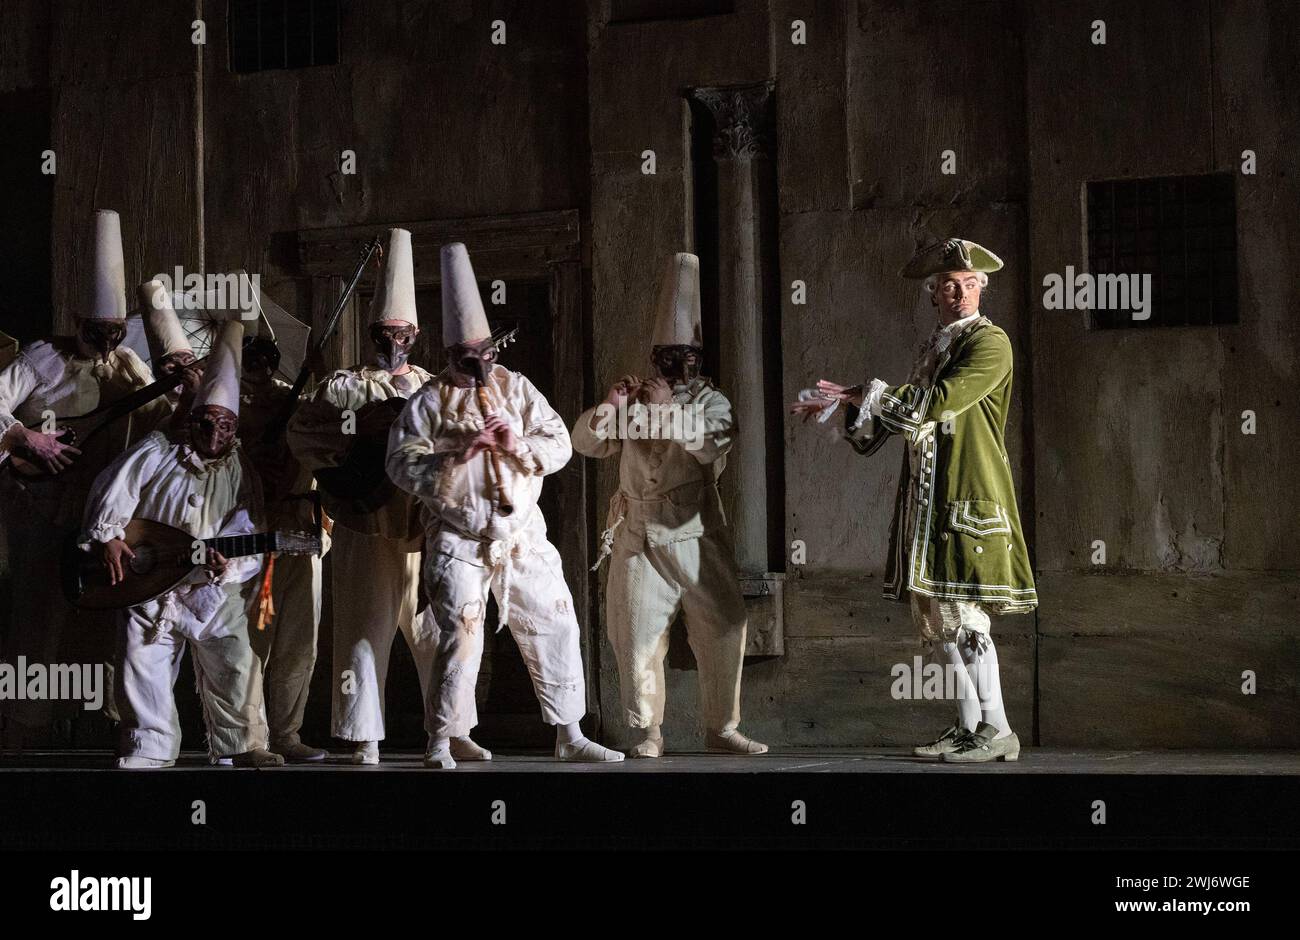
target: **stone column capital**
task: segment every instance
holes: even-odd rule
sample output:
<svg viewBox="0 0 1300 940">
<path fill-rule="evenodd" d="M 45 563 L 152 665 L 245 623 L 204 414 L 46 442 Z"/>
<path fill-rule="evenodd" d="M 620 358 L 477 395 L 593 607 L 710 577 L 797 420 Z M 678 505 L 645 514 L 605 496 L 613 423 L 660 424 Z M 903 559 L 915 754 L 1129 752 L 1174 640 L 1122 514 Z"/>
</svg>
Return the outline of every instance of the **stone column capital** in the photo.
<svg viewBox="0 0 1300 940">
<path fill-rule="evenodd" d="M 774 154 L 774 120 L 772 104 L 775 83 L 771 80 L 755 84 L 739 86 L 704 87 L 691 89 L 690 96 L 707 107 L 714 119 L 713 152 L 716 160 L 741 160 L 757 158 L 771 158 Z"/>
</svg>

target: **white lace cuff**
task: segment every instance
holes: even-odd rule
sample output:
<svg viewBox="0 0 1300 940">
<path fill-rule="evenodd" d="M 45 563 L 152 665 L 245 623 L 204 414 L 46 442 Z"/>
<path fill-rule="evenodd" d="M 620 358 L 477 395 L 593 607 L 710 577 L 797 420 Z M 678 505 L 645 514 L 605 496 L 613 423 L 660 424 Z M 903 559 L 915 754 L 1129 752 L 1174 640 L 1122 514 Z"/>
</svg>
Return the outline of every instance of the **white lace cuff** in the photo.
<svg viewBox="0 0 1300 940">
<path fill-rule="evenodd" d="M 125 526 L 129 520 L 105 520 L 97 523 L 88 529 L 79 541 L 80 547 L 88 550 L 93 543 L 106 543 L 115 539 L 125 539 Z"/>
<path fill-rule="evenodd" d="M 864 393 L 862 405 L 859 409 L 857 417 L 850 427 L 850 432 L 858 432 L 864 425 L 869 423 L 871 418 L 880 414 L 880 403 L 882 392 L 888 385 L 879 379 L 872 379 Z"/>
<path fill-rule="evenodd" d="M 881 401 L 883 393 L 888 387 L 887 383 L 877 378 L 873 378 L 864 396 L 863 411 L 873 416 L 879 416 L 881 412 Z"/>
</svg>

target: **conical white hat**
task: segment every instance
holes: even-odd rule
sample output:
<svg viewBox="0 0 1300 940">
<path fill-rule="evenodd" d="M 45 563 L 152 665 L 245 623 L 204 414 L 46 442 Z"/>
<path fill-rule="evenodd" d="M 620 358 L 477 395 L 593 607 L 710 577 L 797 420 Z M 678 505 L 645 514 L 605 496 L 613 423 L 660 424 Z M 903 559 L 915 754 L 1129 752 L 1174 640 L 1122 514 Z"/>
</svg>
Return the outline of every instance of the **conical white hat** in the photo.
<svg viewBox="0 0 1300 940">
<path fill-rule="evenodd" d="M 667 266 L 662 279 L 656 307 L 656 319 L 652 345 L 691 345 L 703 348 L 700 304 L 699 257 L 689 253 L 676 253 Z"/>
<path fill-rule="evenodd" d="M 94 217 L 94 255 L 89 306 L 81 313 L 82 317 L 90 319 L 125 319 L 127 312 L 123 253 L 119 215 L 113 210 L 96 210 Z"/>
<path fill-rule="evenodd" d="M 242 321 L 229 320 L 222 323 L 211 348 L 202 379 L 194 399 L 194 409 L 209 405 L 223 406 L 238 415 L 244 329 Z"/>
<path fill-rule="evenodd" d="M 468 253 L 464 244 L 458 242 L 442 246 L 441 256 L 443 345 L 448 348 L 458 343 L 467 344 L 490 338 L 491 332 Z"/>
<path fill-rule="evenodd" d="M 370 309 L 370 321 L 374 323 L 385 320 L 402 320 L 418 328 L 418 315 L 416 307 L 412 249 L 410 231 L 398 228 L 389 229 L 388 241 L 378 284 Z"/>
<path fill-rule="evenodd" d="M 179 352 L 193 352 L 192 346 L 188 340 L 173 305 L 172 295 L 161 281 L 155 279 L 139 285 L 137 289 L 151 362 L 156 365 L 163 357 Z"/>
</svg>

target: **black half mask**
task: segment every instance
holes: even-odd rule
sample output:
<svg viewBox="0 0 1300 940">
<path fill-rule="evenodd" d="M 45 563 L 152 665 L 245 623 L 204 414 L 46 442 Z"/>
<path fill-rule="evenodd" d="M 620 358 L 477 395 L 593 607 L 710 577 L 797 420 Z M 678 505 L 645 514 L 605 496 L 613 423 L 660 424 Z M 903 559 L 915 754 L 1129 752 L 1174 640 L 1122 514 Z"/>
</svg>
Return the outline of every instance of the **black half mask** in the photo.
<svg viewBox="0 0 1300 940">
<path fill-rule="evenodd" d="M 651 355 L 652 363 L 664 378 L 676 384 L 686 384 L 699 376 L 703 360 L 703 352 L 701 348 L 689 345 L 661 345 L 653 347 Z"/>
<path fill-rule="evenodd" d="M 106 356 L 120 345 L 126 334 L 126 324 L 121 321 L 96 319 L 83 319 L 79 321 L 78 334 L 80 339 L 102 357 Z"/>
</svg>

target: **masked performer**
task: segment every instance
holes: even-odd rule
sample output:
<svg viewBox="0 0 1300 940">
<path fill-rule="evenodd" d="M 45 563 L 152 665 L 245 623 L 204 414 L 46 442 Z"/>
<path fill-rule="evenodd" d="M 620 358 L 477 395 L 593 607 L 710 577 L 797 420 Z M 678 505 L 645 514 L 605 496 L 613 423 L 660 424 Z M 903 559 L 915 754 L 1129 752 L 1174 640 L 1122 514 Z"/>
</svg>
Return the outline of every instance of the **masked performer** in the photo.
<svg viewBox="0 0 1300 940">
<path fill-rule="evenodd" d="M 81 416 L 120 399 L 154 381 L 148 366 L 125 344 L 127 310 L 120 222 L 117 212 L 102 209 L 94 214 L 92 284 L 77 315 L 75 336 L 33 342 L 0 372 L 0 466 L 13 472 L 0 473 L 0 506 L 9 542 L 13 595 L 8 642 L 4 644 L 4 658 L 14 664 L 20 656 L 39 663 L 103 661 L 111 656 L 108 628 L 96 629 L 96 614 L 74 613 L 60 592 L 59 559 L 65 545 L 75 537 L 89 488 L 104 467 L 168 416 L 170 406 L 160 397 L 112 423 L 79 446 L 58 425 L 60 419 Z M 57 716 L 49 700 L 11 702 L 5 732 L 11 746 L 21 747 Z M 80 712 L 82 703 L 63 703 L 68 715 Z M 79 629 L 65 631 L 65 625 L 75 615 Z M 115 717 L 110 695 L 104 711 Z"/>
<path fill-rule="evenodd" d="M 349 466 L 358 454 L 374 452 L 382 501 L 350 499 L 335 486 L 321 484 L 325 509 L 335 521 L 332 546 L 334 645 L 333 735 L 357 743 L 352 760 L 360 764 L 378 764 L 378 742 L 385 737 L 385 686 L 392 646 L 399 629 L 409 644 L 426 697 L 437 644 L 437 629 L 430 615 L 419 613 L 421 532 L 415 500 L 396 490 L 385 496 L 383 487 L 393 490 L 382 468 L 387 433 L 402 404 L 432 377 L 427 371 L 407 361 L 419 333 L 416 307 L 410 232 L 393 228 L 389 233 L 384 269 L 372 304 L 370 334 L 374 351 L 371 363 L 333 372 L 320 384 L 311 401 L 300 406 L 289 425 L 289 443 L 294 456 L 310 471 Z M 467 738 L 454 743 L 462 759 L 487 759 L 490 755 Z M 377 502 L 377 508 L 366 512 L 365 506 Z"/>
<path fill-rule="evenodd" d="M 940 321 L 918 356 L 907 383 L 895 386 L 875 378 L 864 386 L 845 387 L 822 379 L 791 410 L 825 420 L 839 403 L 846 403 L 846 435 L 859 454 L 871 455 L 894 433 L 906 442 L 891 532 L 884 595 L 909 604 L 923 643 L 955 669 L 960 684 L 957 721 L 934 741 L 916 748 L 915 755 L 962 763 L 1019 759 L 1020 743 L 1005 714 L 989 614 L 1028 613 L 1038 605 L 1032 570 L 1021 529 L 1004 435 L 1011 398 L 1013 355 L 1008 335 L 980 313 L 981 293 L 1003 262 L 974 242 L 950 238 L 921 250 L 901 271 L 904 278 L 923 279 Z"/>
<path fill-rule="evenodd" d="M 164 399 L 171 411 L 173 427 L 183 432 L 187 429 L 194 396 L 203 373 L 203 365 L 197 363 L 195 354 L 175 311 L 171 294 L 159 280 L 153 280 L 140 285 L 137 290 L 154 374 L 158 377 L 177 375 L 179 384 L 167 393 Z"/>
<path fill-rule="evenodd" d="M 287 554 L 268 559 L 250 610 L 251 640 L 264 664 L 266 708 L 270 730 L 270 749 L 292 763 L 321 761 L 327 757 L 327 751 L 303 743 L 300 736 L 316 655 L 322 599 L 322 556 Z M 269 529 L 313 532 L 318 529 L 310 496 L 314 486 L 312 477 L 289 452 L 280 421 L 293 411 L 292 386 L 274 377 L 280 361 L 280 351 L 266 329 L 259 329 L 258 335 L 245 340 L 241 397 L 241 441 L 261 480 Z M 265 582 L 269 580 L 269 608 Z"/>
<path fill-rule="evenodd" d="M 212 761 L 229 758 L 237 766 L 277 766 L 284 760 L 268 751 L 260 665 L 249 643 L 244 586 L 262 567 L 258 554 L 228 559 L 209 547 L 206 561 L 187 582 L 159 597 L 121 611 L 118 616 L 117 691 L 122 716 L 117 767 L 128 769 L 172 766 L 179 753 L 181 738 L 173 690 L 186 644 L 192 651 Z M 238 440 L 240 352 L 244 327 L 235 320 L 223 324 L 195 398 L 187 436 L 156 431 L 122 455 L 99 476 L 88 502 L 82 537 L 84 547 L 95 547 L 114 582 L 120 580 L 134 553 L 124 540 L 126 525 L 133 519 L 150 520 L 180 529 L 197 539 L 254 533 L 262 521 L 262 498 L 256 472 L 240 450 Z"/>
<path fill-rule="evenodd" d="M 585 712 L 585 686 L 578 625 L 557 549 L 547 540 L 545 522 L 537 504 L 544 477 L 564 467 L 572 453 L 566 425 L 528 379 L 495 363 L 496 352 L 466 247 L 456 242 L 441 249 L 443 337 L 450 365 L 411 400 L 389 435 L 387 468 L 392 481 L 421 500 L 426 510 L 426 590 L 439 630 L 438 653 L 430 692 L 432 714 L 426 766 L 437 769 L 456 767 L 448 742 L 469 733 L 476 722 L 475 687 L 483 649 L 483 633 L 489 588 L 496 596 L 502 626 L 509 626 L 530 674 L 545 722 L 557 726 L 556 759 L 605 763 L 624 759 L 622 754 L 585 739 L 578 725 Z"/>
<path fill-rule="evenodd" d="M 701 708 L 708 750 L 744 755 L 766 754 L 768 747 L 739 733 L 741 675 L 747 623 L 730 534 L 717 488 L 735 432 L 730 402 L 708 379 L 698 376 L 703 356 L 700 315 L 699 260 L 694 254 L 679 253 L 668 263 L 659 295 L 651 355 L 656 375 L 646 381 L 627 375 L 615 383 L 603 405 L 587 410 L 573 427 L 574 448 L 591 458 L 619 457 L 619 490 L 611 501 L 609 527 L 602 539 L 602 557 L 612 552 L 607 594 L 608 635 L 617 656 L 625 721 L 642 736 L 629 753 L 635 758 L 654 758 L 663 755 L 662 725 L 665 703 L 664 664 L 672 621 L 682 611 L 698 668 Z"/>
</svg>

